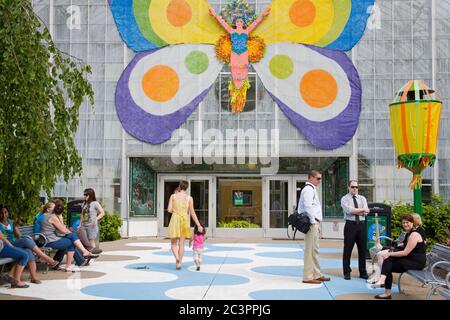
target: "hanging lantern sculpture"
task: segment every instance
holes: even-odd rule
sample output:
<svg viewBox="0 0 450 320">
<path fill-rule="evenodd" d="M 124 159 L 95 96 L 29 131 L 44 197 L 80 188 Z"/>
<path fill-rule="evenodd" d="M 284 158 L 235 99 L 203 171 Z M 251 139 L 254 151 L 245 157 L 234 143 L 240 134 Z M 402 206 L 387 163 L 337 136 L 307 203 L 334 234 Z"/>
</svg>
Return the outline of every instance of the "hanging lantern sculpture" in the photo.
<svg viewBox="0 0 450 320">
<path fill-rule="evenodd" d="M 414 209 L 416 213 L 422 214 L 422 198 L 421 194 L 422 180 L 421 172 L 428 166 L 433 166 L 436 156 L 438 133 L 442 103 L 440 98 L 438 99 L 434 90 L 430 89 L 420 80 L 411 80 L 397 92 L 392 103 L 390 105 L 390 112 L 391 128 L 394 147 L 397 155 L 397 166 L 400 168 L 405 168 L 413 173 L 413 177 L 409 187 L 414 190 Z"/>
</svg>

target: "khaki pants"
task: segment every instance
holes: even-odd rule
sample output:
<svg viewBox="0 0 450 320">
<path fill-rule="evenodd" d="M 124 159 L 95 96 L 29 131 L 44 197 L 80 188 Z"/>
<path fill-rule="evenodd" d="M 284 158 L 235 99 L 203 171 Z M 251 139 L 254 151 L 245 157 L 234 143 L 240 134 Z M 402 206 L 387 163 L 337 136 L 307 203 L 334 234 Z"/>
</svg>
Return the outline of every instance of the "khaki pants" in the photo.
<svg viewBox="0 0 450 320">
<path fill-rule="evenodd" d="M 319 223 L 314 223 L 316 224 L 311 225 L 310 229 L 307 233 L 305 237 L 304 254 L 304 269 L 303 280 L 307 281 L 315 279 L 320 278 L 322 275 L 320 271 L 319 260 Z"/>
</svg>

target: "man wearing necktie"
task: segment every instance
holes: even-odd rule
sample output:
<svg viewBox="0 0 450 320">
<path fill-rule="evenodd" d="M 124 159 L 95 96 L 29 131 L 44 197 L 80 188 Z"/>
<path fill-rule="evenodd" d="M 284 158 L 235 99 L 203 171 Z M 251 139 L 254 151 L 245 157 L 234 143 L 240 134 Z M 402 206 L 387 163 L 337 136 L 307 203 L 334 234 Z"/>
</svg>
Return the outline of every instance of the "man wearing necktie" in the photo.
<svg viewBox="0 0 450 320">
<path fill-rule="evenodd" d="M 360 278 L 368 279 L 368 276 L 366 268 L 366 240 L 365 217 L 370 211 L 365 197 L 358 194 L 358 184 L 356 180 L 350 180 L 348 184 L 348 193 L 341 200 L 341 204 L 344 213 L 344 217 L 346 221 L 344 229 L 344 240 L 343 263 L 344 280 L 351 280 L 351 274 L 350 261 L 353 248 L 355 243 L 356 243 L 358 251 L 358 263 Z"/>
</svg>

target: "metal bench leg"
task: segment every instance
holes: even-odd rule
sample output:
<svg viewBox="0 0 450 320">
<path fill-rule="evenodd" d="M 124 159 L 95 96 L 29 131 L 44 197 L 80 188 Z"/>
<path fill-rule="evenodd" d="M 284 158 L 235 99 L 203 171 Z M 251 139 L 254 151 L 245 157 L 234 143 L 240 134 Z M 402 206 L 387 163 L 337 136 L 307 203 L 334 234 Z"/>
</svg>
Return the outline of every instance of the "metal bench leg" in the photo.
<svg viewBox="0 0 450 320">
<path fill-rule="evenodd" d="M 427 293 L 427 295 L 426 299 L 429 300 L 431 299 L 431 297 L 435 292 L 437 288 L 436 286 L 432 284 L 430 289 Z"/>
<path fill-rule="evenodd" d="M 397 283 L 399 292 L 400 294 L 404 294 L 405 293 L 401 288 L 401 283 L 400 285 L 401 281 L 401 277 L 402 277 L 404 273 L 400 273 Z"/>
</svg>

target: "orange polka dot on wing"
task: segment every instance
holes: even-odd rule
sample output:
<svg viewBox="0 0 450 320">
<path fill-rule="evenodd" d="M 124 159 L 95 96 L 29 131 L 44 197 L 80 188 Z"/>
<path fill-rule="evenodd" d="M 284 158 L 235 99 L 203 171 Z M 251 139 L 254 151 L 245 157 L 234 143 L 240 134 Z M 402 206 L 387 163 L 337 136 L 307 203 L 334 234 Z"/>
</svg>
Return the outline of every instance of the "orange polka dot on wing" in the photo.
<svg viewBox="0 0 450 320">
<path fill-rule="evenodd" d="M 183 0 L 172 0 L 169 4 L 166 11 L 167 18 L 171 25 L 178 27 L 182 27 L 190 21 L 192 17 L 192 11 L 191 7 L 187 1 Z"/>
<path fill-rule="evenodd" d="M 148 70 L 145 74 L 142 80 L 142 87 L 147 97 L 155 101 L 160 102 L 165 102 L 173 98 L 178 91 L 179 87 L 179 78 L 176 71 L 169 67 L 164 65 L 157 65 Z"/>
<path fill-rule="evenodd" d="M 289 15 L 291 22 L 299 27 L 306 27 L 312 24 L 316 16 L 316 9 L 314 4 L 309 0 L 298 0 L 292 4 L 289 11 Z"/>
<path fill-rule="evenodd" d="M 316 108 L 323 108 L 329 106 L 336 99 L 338 92 L 338 87 L 337 82 L 333 76 L 328 72 L 324 70 L 319 69 L 315 69 L 308 72 L 304 75 L 300 82 L 300 94 L 304 101 L 310 106 Z"/>
</svg>

